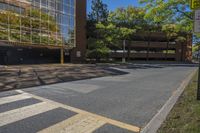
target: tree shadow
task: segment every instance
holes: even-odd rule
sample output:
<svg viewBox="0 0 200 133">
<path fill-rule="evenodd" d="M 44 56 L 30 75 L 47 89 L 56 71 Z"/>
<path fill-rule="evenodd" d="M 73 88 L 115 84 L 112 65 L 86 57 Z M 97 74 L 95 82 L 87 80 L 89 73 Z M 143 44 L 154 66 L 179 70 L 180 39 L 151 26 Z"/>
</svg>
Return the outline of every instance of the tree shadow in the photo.
<svg viewBox="0 0 200 133">
<path fill-rule="evenodd" d="M 27 70 L 27 66 L 22 67 L 11 67 L 11 68 L 0 71 L 0 83 L 1 81 L 0 87 L 0 91 L 6 91 L 16 89 L 20 89 L 33 87 L 47 85 L 72 81 L 88 79 L 100 77 L 115 75 L 127 74 L 128 73 L 108 68 L 99 67 L 93 66 L 70 66 L 72 67 L 66 66 L 57 66 L 53 67 L 43 66 L 34 66 L 33 67 L 29 66 Z M 10 71 L 11 69 L 12 68 L 12 71 Z"/>
</svg>

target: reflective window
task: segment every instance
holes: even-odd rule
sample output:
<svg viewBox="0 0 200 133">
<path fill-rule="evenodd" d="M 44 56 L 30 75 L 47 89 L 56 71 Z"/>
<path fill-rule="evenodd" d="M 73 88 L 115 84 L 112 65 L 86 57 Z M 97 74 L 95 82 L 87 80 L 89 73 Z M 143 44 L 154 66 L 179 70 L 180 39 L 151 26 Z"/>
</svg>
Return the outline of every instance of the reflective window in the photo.
<svg viewBox="0 0 200 133">
<path fill-rule="evenodd" d="M 74 46 L 75 34 L 75 8 L 75 4 L 74 0 L 12 0 L 12 3 L 4 2 L 0 2 L 0 39 L 5 40 L 17 42 L 26 42 L 26 44 L 30 44 L 53 45 L 69 45 Z"/>
</svg>

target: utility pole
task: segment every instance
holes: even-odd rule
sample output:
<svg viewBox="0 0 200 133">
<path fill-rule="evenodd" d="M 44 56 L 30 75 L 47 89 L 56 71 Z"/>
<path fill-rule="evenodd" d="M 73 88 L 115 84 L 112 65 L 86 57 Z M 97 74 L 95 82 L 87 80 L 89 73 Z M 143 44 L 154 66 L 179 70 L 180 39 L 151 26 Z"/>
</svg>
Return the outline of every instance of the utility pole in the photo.
<svg viewBox="0 0 200 133">
<path fill-rule="evenodd" d="M 198 48 L 198 61 L 199 65 L 198 72 L 198 82 L 197 95 L 197 100 L 200 100 L 200 45 Z"/>
</svg>

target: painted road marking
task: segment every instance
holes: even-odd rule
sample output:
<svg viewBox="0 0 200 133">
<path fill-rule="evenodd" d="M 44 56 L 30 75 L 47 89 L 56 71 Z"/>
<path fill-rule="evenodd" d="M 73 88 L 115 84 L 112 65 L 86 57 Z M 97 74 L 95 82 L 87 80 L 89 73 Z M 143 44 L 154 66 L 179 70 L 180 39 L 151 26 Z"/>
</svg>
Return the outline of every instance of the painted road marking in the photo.
<svg viewBox="0 0 200 133">
<path fill-rule="evenodd" d="M 100 81 L 113 82 L 127 82 L 131 81 L 131 79 L 127 80 L 128 75 L 123 75 L 125 76 L 112 77 L 108 77 L 98 78 L 90 79 L 96 81 Z M 129 77 L 130 77 L 130 76 L 129 75 Z"/>
<path fill-rule="evenodd" d="M 80 114 L 78 114 L 64 121 L 52 126 L 41 131 L 39 133 L 70 133 L 90 133 L 94 131 L 104 125 L 106 122 L 99 120 L 91 116 Z"/>
<path fill-rule="evenodd" d="M 59 84 L 50 86 L 52 88 L 56 88 L 54 87 L 58 88 L 67 89 L 78 92 L 83 93 L 89 93 L 96 90 L 101 88 L 101 87 L 96 85 L 84 84 L 70 83 L 61 83 L 63 84 Z"/>
<path fill-rule="evenodd" d="M 20 95 L 16 95 L 7 97 L 0 98 L 0 105 L 8 103 L 17 101 L 26 99 L 31 98 L 31 97 L 25 94 L 18 94 Z"/>
<path fill-rule="evenodd" d="M 51 104 L 45 103 L 47 102 L 44 102 L 40 103 L 32 105 L 17 109 L 12 110 L 7 112 L 1 113 L 0 114 L 0 126 L 2 126 L 18 121 L 32 116 L 46 112 L 50 110 L 52 110 L 58 107 L 58 106 Z"/>
<path fill-rule="evenodd" d="M 15 113 L 24 111 L 28 109 L 35 108 L 37 108 L 39 105 L 39 107 L 45 105 L 43 104 L 47 104 L 44 102 L 40 102 L 42 103 L 38 103 L 33 105 L 27 106 L 20 108 L 12 110 L 6 112 L 0 113 L 0 119 L 5 116 L 10 115 Z"/>
<path fill-rule="evenodd" d="M 76 132 L 83 133 L 90 133 L 94 131 L 105 124 L 106 122 L 99 120 L 98 121 L 95 117 L 91 116 L 86 117 L 88 118 L 82 119 L 78 122 L 72 126 L 68 127 L 61 131 L 61 133 L 78 133 Z"/>
<path fill-rule="evenodd" d="M 60 103 L 54 101 L 41 97 L 25 92 L 21 90 L 15 90 L 20 93 L 26 94 L 32 97 L 45 102 L 50 104 L 55 105 L 59 107 L 61 107 L 71 111 L 76 112 L 76 113 L 85 115 L 93 117 L 97 119 L 98 120 L 102 121 L 106 123 L 108 123 L 115 126 L 129 130 L 135 132 L 140 132 L 140 127 L 139 127 L 125 123 L 115 120 L 102 116 L 86 111 L 73 107 Z"/>
<path fill-rule="evenodd" d="M 78 114 L 68 119 L 57 124 L 42 130 L 37 133 L 55 133 L 60 131 L 66 128 L 66 127 L 74 125 L 76 123 L 81 119 L 87 118 L 86 117 L 86 115 Z"/>
</svg>

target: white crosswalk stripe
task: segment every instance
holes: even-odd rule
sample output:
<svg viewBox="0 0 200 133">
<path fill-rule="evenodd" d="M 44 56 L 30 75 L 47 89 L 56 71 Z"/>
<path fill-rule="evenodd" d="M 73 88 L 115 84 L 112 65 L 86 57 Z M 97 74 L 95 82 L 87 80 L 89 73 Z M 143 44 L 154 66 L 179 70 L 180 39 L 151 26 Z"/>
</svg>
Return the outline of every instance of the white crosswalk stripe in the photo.
<svg viewBox="0 0 200 133">
<path fill-rule="evenodd" d="M 38 133 L 91 133 L 93 132 L 104 125 L 109 123 L 110 124 L 126 129 L 137 132 L 139 132 L 139 128 L 131 125 L 114 120 L 107 118 L 76 108 L 56 102 L 51 100 L 24 92 L 20 90 L 16 91 L 22 94 L 0 98 L 0 105 L 21 100 L 26 99 L 32 98 L 40 100 L 42 102 L 11 110 L 6 112 L 0 113 L 0 127 L 5 126 L 12 123 L 25 119 L 29 119 L 30 117 L 34 116 L 53 110 L 57 108 L 63 108 L 71 111 L 77 113 L 77 114 L 67 119 L 50 126 L 45 129 L 43 129 Z"/>
<path fill-rule="evenodd" d="M 20 100 L 22 100 L 27 99 L 32 97 L 25 94 L 18 94 L 20 95 L 16 95 L 7 97 L 0 98 L 0 105 L 8 103 L 13 102 Z"/>
<path fill-rule="evenodd" d="M 2 126 L 18 121 L 32 116 L 46 112 L 54 109 L 58 107 L 58 106 L 50 104 L 43 102 L 41 103 L 35 104 L 28 106 L 22 108 L 16 109 L 2 113 L 0 113 L 0 126 Z"/>
</svg>

